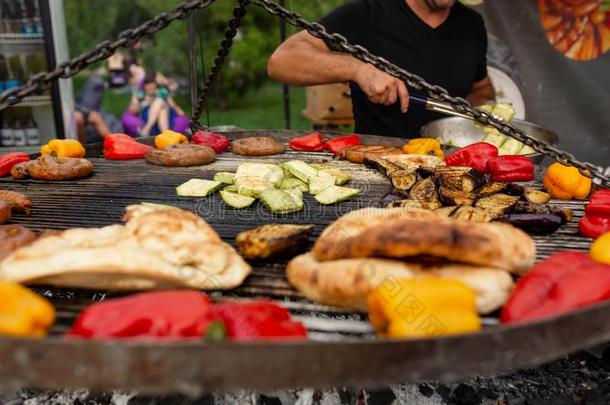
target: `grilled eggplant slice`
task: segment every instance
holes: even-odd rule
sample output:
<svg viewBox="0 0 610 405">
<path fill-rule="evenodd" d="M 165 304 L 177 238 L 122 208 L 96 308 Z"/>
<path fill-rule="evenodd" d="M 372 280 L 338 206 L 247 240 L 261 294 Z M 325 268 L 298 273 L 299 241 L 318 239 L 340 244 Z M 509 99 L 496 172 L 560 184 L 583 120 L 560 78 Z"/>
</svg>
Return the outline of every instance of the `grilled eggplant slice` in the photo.
<svg viewBox="0 0 610 405">
<path fill-rule="evenodd" d="M 504 191 L 504 193 L 509 195 L 523 197 L 525 192 L 525 187 L 519 184 L 515 183 L 508 183 Z"/>
<path fill-rule="evenodd" d="M 482 173 L 477 170 L 473 169 L 464 174 L 462 178 L 462 191 L 467 192 L 473 192 L 486 184 L 487 180 L 486 176 Z"/>
<path fill-rule="evenodd" d="M 435 167 L 424 166 L 420 166 L 417 170 L 418 177 L 420 180 L 424 180 L 430 177 L 435 175 Z"/>
<path fill-rule="evenodd" d="M 481 197 L 485 197 L 502 192 L 506 189 L 507 185 L 507 183 L 495 182 L 489 182 L 477 190 L 478 195 Z"/>
<path fill-rule="evenodd" d="M 517 214 L 505 215 L 496 219 L 502 222 L 506 222 L 527 232 L 533 234 L 547 234 L 555 232 L 563 223 L 563 219 L 559 215 L 550 213 L 548 214 L 529 214 Z"/>
<path fill-rule="evenodd" d="M 274 256 L 282 255 L 294 252 L 306 243 L 315 225 L 268 224 L 260 227 L 239 233 L 236 238 L 237 248 L 242 255 L 247 258 L 257 258 L 262 259 Z"/>
<path fill-rule="evenodd" d="M 554 205 L 548 204 L 540 205 L 542 204 L 537 204 L 527 201 L 519 201 L 513 209 L 513 214 L 551 214 L 558 215 L 562 220 L 564 224 L 571 221 L 573 218 L 573 212 L 571 209 L 559 207 Z"/>
<path fill-rule="evenodd" d="M 444 187 L 458 191 L 472 192 L 486 183 L 486 178 L 484 174 L 476 170 L 469 167 L 460 167 L 438 166 L 435 171 L 435 176 L 439 187 Z"/>
<path fill-rule="evenodd" d="M 460 207 L 456 206 L 448 206 L 450 207 L 445 207 L 439 208 L 434 210 L 435 213 L 437 213 L 442 216 L 447 217 L 449 217 Z"/>
<path fill-rule="evenodd" d="M 551 199 L 551 195 L 545 191 L 526 187 L 524 190 L 524 195 L 527 201 L 536 204 L 545 204 Z"/>
<path fill-rule="evenodd" d="M 389 177 L 392 184 L 396 189 L 402 192 L 407 192 L 416 184 L 417 180 L 417 174 L 416 170 L 399 170 L 392 173 Z"/>
<path fill-rule="evenodd" d="M 386 205 L 386 208 L 415 208 L 420 209 L 425 208 L 419 201 L 411 199 L 405 199 L 401 200 L 396 200 L 392 201 Z"/>
<path fill-rule="evenodd" d="M 389 175 L 396 171 L 401 170 L 399 166 L 388 161 L 380 157 L 376 157 L 370 156 L 372 157 L 366 157 L 364 161 L 365 166 L 378 171 L 379 172 L 384 175 Z"/>
<path fill-rule="evenodd" d="M 484 209 L 488 211 L 491 216 L 495 217 L 505 215 L 511 212 L 521 197 L 508 195 L 508 194 L 499 193 L 488 197 L 481 198 L 476 202 L 475 207 Z"/>
<path fill-rule="evenodd" d="M 387 207 L 388 207 L 391 202 L 397 201 L 404 200 L 405 196 L 399 194 L 394 192 L 392 192 L 387 194 L 382 198 L 381 202 L 382 206 Z"/>
<path fill-rule="evenodd" d="M 485 209 L 475 207 L 467 206 L 459 206 L 449 217 L 459 220 L 475 222 L 490 222 L 492 219 L 492 215 Z"/>
<path fill-rule="evenodd" d="M 423 208 L 433 210 L 442 207 L 441 201 L 439 199 L 436 187 L 432 176 L 415 184 L 411 189 L 410 194 L 410 198 L 416 200 L 421 204 Z M 457 203 L 452 205 L 458 205 Z"/>
<path fill-rule="evenodd" d="M 439 196 L 440 200 L 444 205 L 451 206 L 461 205 L 470 206 L 474 205 L 476 198 L 476 194 L 462 191 L 453 190 L 442 186 L 439 190 Z"/>
</svg>

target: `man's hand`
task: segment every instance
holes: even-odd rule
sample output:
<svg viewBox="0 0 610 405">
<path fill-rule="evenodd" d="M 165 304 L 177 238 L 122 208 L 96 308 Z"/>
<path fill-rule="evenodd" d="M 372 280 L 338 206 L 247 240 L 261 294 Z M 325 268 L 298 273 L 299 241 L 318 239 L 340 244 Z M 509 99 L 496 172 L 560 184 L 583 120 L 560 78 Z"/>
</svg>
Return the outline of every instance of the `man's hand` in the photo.
<svg viewBox="0 0 610 405">
<path fill-rule="evenodd" d="M 409 93 L 403 81 L 380 70 L 370 64 L 362 63 L 358 68 L 355 75 L 354 80 L 366 95 L 370 101 L 377 104 L 392 105 L 400 100 L 401 110 L 404 114 L 407 112 L 409 104 Z"/>
</svg>

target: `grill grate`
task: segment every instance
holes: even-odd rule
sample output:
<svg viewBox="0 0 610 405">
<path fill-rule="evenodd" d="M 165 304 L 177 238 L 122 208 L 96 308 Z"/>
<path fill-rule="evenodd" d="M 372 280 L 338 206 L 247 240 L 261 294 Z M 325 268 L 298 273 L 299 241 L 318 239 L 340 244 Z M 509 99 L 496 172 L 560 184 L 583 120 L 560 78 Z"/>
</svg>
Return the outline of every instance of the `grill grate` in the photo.
<svg viewBox="0 0 610 405">
<path fill-rule="evenodd" d="M 297 158 L 317 163 L 325 162 L 336 166 L 353 175 L 352 185 L 364 190 L 361 197 L 333 206 L 322 206 L 306 194 L 304 211 L 289 215 L 273 215 L 260 205 L 247 210 L 237 211 L 227 208 L 217 194 L 205 199 L 188 199 L 175 195 L 175 187 L 192 178 L 211 179 L 217 171 L 234 171 L 242 158 L 232 155 L 222 155 L 211 165 L 193 168 L 166 168 L 150 165 L 143 161 L 113 162 L 98 158 L 91 159 L 95 167 L 93 176 L 78 181 L 46 183 L 29 180 L 16 182 L 6 178 L 0 180 L 0 188 L 23 192 L 33 201 L 33 210 L 30 216 L 15 215 L 12 222 L 36 230 L 78 227 L 99 227 L 120 222 L 125 206 L 143 201 L 173 205 L 199 213 L 213 226 L 224 240 L 232 244 L 237 233 L 269 222 L 308 224 L 316 224 L 312 240 L 331 222 L 348 211 L 369 206 L 381 206 L 381 198 L 392 188 L 383 176 L 362 166 L 340 161 L 329 161 L 329 155 L 316 153 L 306 155 L 290 152 L 281 155 L 265 158 L 265 162 L 279 162 Z M 285 260 L 252 263 L 254 271 L 242 286 L 231 292 L 212 292 L 211 296 L 219 300 L 228 299 L 269 298 L 289 308 L 310 330 L 311 339 L 329 341 L 352 339 L 371 339 L 374 335 L 365 315 L 315 304 L 306 300 L 288 284 L 284 274 Z M 37 291 L 51 300 L 57 308 L 57 322 L 51 332 L 51 336 L 59 336 L 69 328 L 78 312 L 90 303 L 120 295 L 88 291 L 65 290 L 38 287 Z M 583 214 L 583 202 L 551 202 L 574 210 L 575 219 L 552 235 L 535 238 L 539 260 L 556 251 L 563 249 L 587 250 L 591 240 L 578 236 L 577 221 Z M 497 322 L 496 318 L 490 317 L 483 320 L 485 325 L 493 327 Z"/>
</svg>

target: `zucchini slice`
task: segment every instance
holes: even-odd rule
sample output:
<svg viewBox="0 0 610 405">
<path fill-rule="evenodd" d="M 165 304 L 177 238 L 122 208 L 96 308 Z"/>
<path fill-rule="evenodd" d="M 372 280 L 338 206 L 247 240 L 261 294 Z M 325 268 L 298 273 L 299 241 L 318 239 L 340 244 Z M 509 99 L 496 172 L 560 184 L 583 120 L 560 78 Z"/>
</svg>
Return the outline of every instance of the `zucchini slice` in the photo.
<svg viewBox="0 0 610 405">
<path fill-rule="evenodd" d="M 254 203 L 255 199 L 251 197 L 244 196 L 231 192 L 226 191 L 222 190 L 224 191 L 220 191 L 220 195 L 224 202 L 231 207 L 237 209 L 242 209 L 250 207 Z"/>
<path fill-rule="evenodd" d="M 313 195 L 317 195 L 318 194 L 327 188 L 335 185 L 336 181 L 336 177 L 331 175 L 325 174 L 319 171 L 320 175 L 310 178 L 309 183 L 309 193 Z"/>
<path fill-rule="evenodd" d="M 217 172 L 214 177 L 214 181 L 222 182 L 230 185 L 234 184 L 234 180 L 236 175 L 235 173 L 225 172 Z"/>
<path fill-rule="evenodd" d="M 266 181 L 274 186 L 276 186 L 281 183 L 285 176 L 284 172 L 280 166 L 274 164 L 258 163 L 251 163 L 247 162 L 239 165 L 235 175 L 235 181 L 239 178 L 258 178 Z"/>
<path fill-rule="evenodd" d="M 315 196 L 315 199 L 320 203 L 326 205 L 337 203 L 341 202 L 353 197 L 358 196 L 361 192 L 361 190 L 357 189 L 339 186 L 334 185 L 327 188 Z"/>
<path fill-rule="evenodd" d="M 263 203 L 272 213 L 285 214 L 300 211 L 303 207 L 303 201 L 298 199 L 292 194 L 285 191 L 273 188 L 269 188 L 260 192 L 259 197 Z"/>
<path fill-rule="evenodd" d="M 523 149 L 524 145 L 524 144 L 517 140 L 509 137 L 499 149 L 499 155 L 518 155 L 521 150 Z"/>
<path fill-rule="evenodd" d="M 525 144 L 519 153 L 521 155 L 533 154 L 537 152 L 531 147 Z"/>
<path fill-rule="evenodd" d="M 287 175 L 282 181 L 279 185 L 278 187 L 283 190 L 285 190 L 297 188 L 304 192 L 309 192 L 309 185 L 298 178 L 291 175 Z"/>
<path fill-rule="evenodd" d="M 296 160 L 283 163 L 282 167 L 295 177 L 299 178 L 301 180 L 307 184 L 309 182 L 310 178 L 317 177 L 318 171 L 314 168 L 306 163 L 302 161 Z"/>
<path fill-rule="evenodd" d="M 252 197 L 256 197 L 262 191 L 273 187 L 272 183 L 263 178 L 257 177 L 235 177 L 235 185 L 237 189 L 238 194 L 245 196 Z"/>
<path fill-rule="evenodd" d="M 489 143 L 499 148 L 503 145 L 506 140 L 506 137 L 498 132 L 493 128 L 495 132 L 491 132 L 487 134 L 487 136 L 481 141 Z"/>
<path fill-rule="evenodd" d="M 310 165 L 318 170 L 318 175 L 322 174 L 333 175 L 336 179 L 336 185 L 342 185 L 346 184 L 351 181 L 351 177 L 347 174 L 336 168 L 319 164 Z"/>
<path fill-rule="evenodd" d="M 492 114 L 502 120 L 506 122 L 510 122 L 513 118 L 515 116 L 516 112 L 514 108 L 511 104 L 503 103 L 497 103 L 493 108 Z"/>
<path fill-rule="evenodd" d="M 223 189 L 223 191 L 235 193 L 238 193 L 238 190 L 236 186 L 234 185 L 229 185 Z"/>
<path fill-rule="evenodd" d="M 192 179 L 176 187 L 176 191 L 179 196 L 190 197 L 206 197 L 216 191 L 222 186 L 222 182 L 199 179 Z"/>
</svg>

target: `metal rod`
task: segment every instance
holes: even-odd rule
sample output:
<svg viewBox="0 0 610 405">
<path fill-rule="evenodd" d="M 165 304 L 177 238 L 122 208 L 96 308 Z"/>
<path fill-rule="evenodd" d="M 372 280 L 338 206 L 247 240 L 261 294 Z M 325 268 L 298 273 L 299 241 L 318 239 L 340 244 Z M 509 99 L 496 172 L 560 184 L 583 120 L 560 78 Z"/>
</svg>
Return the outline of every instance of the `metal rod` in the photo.
<svg viewBox="0 0 610 405">
<path fill-rule="evenodd" d="M 191 14 L 188 18 L 187 22 L 188 32 L 188 42 L 189 64 L 190 89 L 191 105 L 191 116 L 194 112 L 194 109 L 197 104 L 198 96 L 198 86 L 197 63 L 196 49 L 197 47 L 195 35 L 195 15 Z"/>
<path fill-rule="evenodd" d="M 285 123 L 285 129 L 291 129 L 291 116 L 290 93 L 290 89 L 288 85 L 284 84 L 283 87 L 283 100 Z M 285 41 L 287 35 L 286 30 L 286 23 L 285 19 L 281 18 L 279 20 L 280 38 L 281 42 Z M 280 0 L 281 7 L 285 7 L 285 0 Z"/>
</svg>

